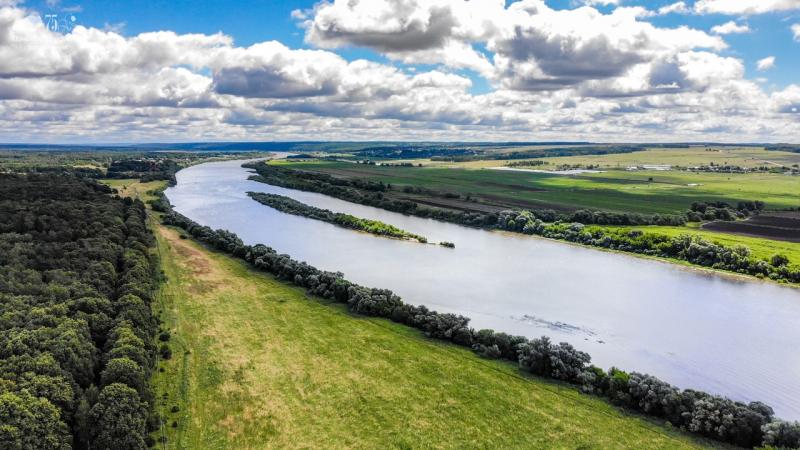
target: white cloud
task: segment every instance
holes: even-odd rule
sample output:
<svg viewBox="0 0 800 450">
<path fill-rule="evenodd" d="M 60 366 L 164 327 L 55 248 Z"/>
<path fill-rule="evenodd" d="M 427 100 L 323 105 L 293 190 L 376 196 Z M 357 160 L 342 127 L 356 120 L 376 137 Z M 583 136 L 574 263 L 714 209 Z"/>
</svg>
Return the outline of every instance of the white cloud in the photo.
<svg viewBox="0 0 800 450">
<path fill-rule="evenodd" d="M 505 6 L 504 0 L 335 0 L 318 4 L 313 18 L 307 22 L 306 41 L 323 48 L 354 46 L 369 47 L 394 59 L 409 63 L 443 64 L 452 68 L 470 68 L 508 88 L 527 90 L 563 88 L 586 81 L 618 76 L 634 65 L 672 54 L 699 48 L 723 49 L 726 44 L 718 37 L 684 27 L 673 29 L 659 28 L 637 19 L 654 14 L 642 7 L 619 7 L 607 15 L 589 7 L 567 10 L 553 10 L 542 0 L 524 0 Z M 474 44 L 482 44 L 493 54 L 492 61 L 475 49 Z"/>
<path fill-rule="evenodd" d="M 738 34 L 749 33 L 751 30 L 747 24 L 738 24 L 734 21 L 730 21 L 720 25 L 715 26 L 711 28 L 712 33 L 723 35 L 732 34 Z"/>
<path fill-rule="evenodd" d="M 658 13 L 641 6 L 623 6 L 618 8 L 614 11 L 620 14 L 629 14 L 637 18 L 646 18 L 653 17 L 658 15 Z"/>
<path fill-rule="evenodd" d="M 658 13 L 659 15 L 678 14 L 687 14 L 691 12 L 691 10 L 684 1 L 678 1 L 678 2 L 663 6 L 664 7 L 659 8 Z"/>
<path fill-rule="evenodd" d="M 604 6 L 615 5 L 619 5 L 621 2 L 621 0 L 583 0 L 583 4 L 589 5 L 591 6 L 600 5 Z"/>
<path fill-rule="evenodd" d="M 167 31 L 141 34 L 129 40 L 112 31 L 106 31 L 78 26 L 70 34 L 64 35 L 48 31 L 38 15 L 14 8 L 2 8 L 0 12 L 0 77 L 87 76 L 126 70 L 132 67 L 153 69 L 169 65 L 187 65 L 202 66 L 215 57 L 219 50 L 231 45 L 232 39 L 221 34 L 211 35 L 188 34 L 180 35 Z"/>
<path fill-rule="evenodd" d="M 800 23 L 799 23 L 791 26 L 791 29 L 794 35 L 794 39 L 798 41 L 800 41 Z"/>
<path fill-rule="evenodd" d="M 683 27 L 673 29 L 658 28 L 647 22 L 637 21 L 636 12 L 626 8 L 621 8 L 606 16 L 591 8 L 563 11 L 551 10 L 541 2 L 513 3 L 509 8 L 514 17 L 510 25 L 490 41 L 488 48 L 495 52 L 495 61 L 501 81 L 508 87 L 516 89 L 556 89 L 578 84 L 587 80 L 599 80 L 621 76 L 634 66 L 698 48 L 723 49 L 727 45 L 718 37 L 711 36 L 703 32 Z"/>
<path fill-rule="evenodd" d="M 290 17 L 296 20 L 307 20 L 308 18 L 308 12 L 304 10 L 299 9 L 295 9 L 290 12 Z"/>
<path fill-rule="evenodd" d="M 315 7 L 313 20 L 306 22 L 306 41 L 322 48 L 336 48 L 348 46 L 371 47 L 394 59 L 409 63 L 444 63 L 451 67 L 472 69 L 485 74 L 490 68 L 490 64 L 484 55 L 473 48 L 469 41 L 485 38 L 495 26 L 492 18 L 503 12 L 503 0 L 474 0 L 467 2 L 463 0 L 337 0 L 333 2 L 322 2 Z"/>
<path fill-rule="evenodd" d="M 795 115 L 796 117 L 800 117 L 800 85 L 791 85 L 782 91 L 776 92 L 771 96 L 772 104 L 772 109 L 778 113 Z"/>
<path fill-rule="evenodd" d="M 762 71 L 770 70 L 775 67 L 776 58 L 774 56 L 770 56 L 764 58 L 757 61 L 757 70 Z"/>
<path fill-rule="evenodd" d="M 275 40 L 239 48 L 228 35 L 178 34 L 168 31 L 125 37 L 115 31 L 81 27 L 65 35 L 48 32 L 37 14 L 15 7 L 0 8 L 0 140 L 125 141 L 307 139 L 311 135 L 318 139 L 515 140 L 535 135 L 538 139 L 612 141 L 637 140 L 790 140 L 800 134 L 800 125 L 794 112 L 800 105 L 800 88 L 793 86 L 767 95 L 756 82 L 746 80 L 742 60 L 718 54 L 726 46 L 721 37 L 685 27 L 663 28 L 639 20 L 645 13 L 641 7 L 619 7 L 608 15 L 589 7 L 556 11 L 540 0 L 523 0 L 506 5 L 502 0 L 354 0 L 324 4 L 295 15 L 307 26 L 307 39 L 322 49 L 294 50 Z M 349 45 L 368 46 L 398 61 L 431 63 L 437 70 L 421 66 L 401 69 L 390 63 L 346 59 L 331 50 Z M 487 77 L 494 90 L 480 95 L 471 94 L 472 80 L 452 72 L 461 67 L 470 67 Z"/>
<path fill-rule="evenodd" d="M 698 0 L 695 4 L 694 10 L 701 14 L 710 14 L 745 15 L 762 14 L 767 13 L 800 9 L 800 0 Z"/>
</svg>

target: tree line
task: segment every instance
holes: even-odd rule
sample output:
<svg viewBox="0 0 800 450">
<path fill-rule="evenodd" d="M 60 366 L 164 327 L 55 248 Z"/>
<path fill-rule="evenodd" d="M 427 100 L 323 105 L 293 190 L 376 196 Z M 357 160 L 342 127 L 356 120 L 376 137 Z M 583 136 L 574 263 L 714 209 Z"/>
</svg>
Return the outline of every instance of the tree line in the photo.
<svg viewBox="0 0 800 450">
<path fill-rule="evenodd" d="M 425 237 L 406 231 L 380 221 L 360 218 L 347 214 L 333 212 L 329 210 L 311 206 L 285 196 L 267 193 L 247 192 L 249 196 L 260 203 L 285 213 L 301 216 L 334 224 L 346 228 L 365 232 L 376 235 L 405 240 L 415 240 L 423 244 L 428 242 Z"/>
<path fill-rule="evenodd" d="M 495 226 L 500 229 L 620 251 L 681 260 L 696 265 L 792 283 L 800 283 L 800 266 L 792 265 L 785 255 L 775 254 L 767 261 L 754 257 L 748 247 L 741 245 L 730 247 L 712 242 L 695 235 L 683 234 L 673 237 L 657 233 L 648 233 L 638 230 L 612 229 L 584 225 L 580 223 L 545 223 L 527 211 L 505 211 L 500 214 Z"/>
<path fill-rule="evenodd" d="M 743 246 L 728 247 L 689 234 L 672 237 L 663 234 L 638 231 L 610 230 L 590 225 L 642 226 L 647 225 L 679 225 L 688 220 L 731 220 L 758 214 L 765 207 L 762 201 L 742 201 L 734 205 L 724 202 L 694 202 L 686 215 L 648 215 L 582 210 L 567 214 L 548 210 L 513 210 L 488 213 L 457 211 L 426 207 L 411 201 L 387 198 L 384 194 L 390 187 L 382 183 L 368 180 L 346 180 L 323 174 L 307 172 L 261 163 L 247 166 L 255 169 L 258 175 L 251 176 L 253 180 L 288 188 L 320 193 L 348 201 L 420 217 L 429 218 L 475 227 L 500 229 L 621 251 L 676 259 L 702 266 L 793 283 L 800 283 L 800 267 L 780 257 L 765 261 L 752 256 L 750 250 Z"/>
<path fill-rule="evenodd" d="M 45 449 L 91 448 L 142 449 L 149 443 L 147 435 L 158 423 L 150 413 L 153 400 L 148 381 L 156 360 L 153 336 L 158 326 L 150 307 L 157 279 L 157 261 L 152 254 L 153 237 L 146 226 L 145 204 L 112 195 L 111 189 L 90 179 L 67 175 L 48 174 L 0 175 L 0 449 Z"/>
<path fill-rule="evenodd" d="M 631 153 L 646 150 L 649 146 L 641 145 L 584 145 L 575 147 L 558 147 L 522 150 L 507 152 L 495 151 L 490 153 L 484 152 L 472 154 L 438 155 L 429 157 L 433 161 L 441 161 L 460 162 L 482 160 L 513 160 L 539 158 L 573 156 L 598 155 Z"/>
<path fill-rule="evenodd" d="M 264 245 L 246 245 L 234 234 L 225 230 L 213 230 L 173 211 L 162 216 L 165 224 L 178 227 L 205 244 L 246 261 L 254 267 L 307 290 L 311 294 L 346 304 L 353 313 L 384 318 L 419 329 L 427 336 L 471 348 L 483 357 L 513 361 L 524 371 L 577 386 L 585 392 L 603 397 L 617 405 L 668 421 L 683 430 L 720 441 L 751 448 L 762 445 L 800 448 L 800 423 L 783 422 L 775 418 L 771 408 L 759 402 L 744 403 L 694 390 L 680 390 L 652 376 L 613 368 L 607 371 L 592 365 L 590 356 L 567 343 L 553 343 L 546 337 L 531 339 L 486 329 L 476 331 L 469 326 L 469 319 L 460 315 L 431 311 L 427 307 L 407 304 L 390 290 L 364 287 L 346 280 L 341 273 L 321 271 L 304 262 L 299 262 Z"/>
</svg>

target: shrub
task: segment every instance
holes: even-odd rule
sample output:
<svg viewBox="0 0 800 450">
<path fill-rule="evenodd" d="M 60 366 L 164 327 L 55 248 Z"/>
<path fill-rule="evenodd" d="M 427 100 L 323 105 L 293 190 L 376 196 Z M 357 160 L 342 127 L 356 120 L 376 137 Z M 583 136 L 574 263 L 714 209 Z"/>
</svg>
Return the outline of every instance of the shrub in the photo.
<svg viewBox="0 0 800 450">
<path fill-rule="evenodd" d="M 162 359 L 167 360 L 171 359 L 172 355 L 172 352 L 170 348 L 167 344 L 162 344 L 159 348 L 159 352 L 162 358 Z"/>
</svg>

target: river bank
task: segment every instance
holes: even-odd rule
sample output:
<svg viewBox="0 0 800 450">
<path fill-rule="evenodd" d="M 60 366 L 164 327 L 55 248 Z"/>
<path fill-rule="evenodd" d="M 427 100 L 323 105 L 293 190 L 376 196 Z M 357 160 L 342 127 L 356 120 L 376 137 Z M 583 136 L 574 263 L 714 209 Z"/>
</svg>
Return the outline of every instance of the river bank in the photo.
<svg viewBox="0 0 800 450">
<path fill-rule="evenodd" d="M 629 367 L 652 373 L 680 387 L 691 387 L 746 400 L 760 399 L 775 406 L 779 415 L 788 418 L 800 417 L 794 398 L 800 397 L 797 368 L 792 363 L 791 343 L 800 338 L 796 326 L 800 313 L 797 291 L 766 283 L 743 281 L 609 252 L 601 252 L 523 235 L 491 232 L 402 215 L 333 199 L 322 195 L 284 189 L 245 180 L 250 172 L 228 161 L 190 168 L 178 173 L 179 185 L 166 191 L 177 211 L 203 224 L 236 232 L 246 243 L 264 243 L 325 270 L 344 272 L 348 278 L 363 285 L 386 287 L 397 292 L 408 302 L 472 317 L 472 325 L 533 337 L 546 334 L 557 341 L 567 341 L 589 352 L 599 365 Z M 289 196 L 303 203 L 390 223 L 433 240 L 452 240 L 459 244 L 457 249 L 413 245 L 393 240 L 377 239 L 321 223 L 272 211 L 252 201 L 245 192 L 257 191 Z M 743 359 L 752 362 L 745 368 L 735 363 Z M 763 385 L 754 387 L 750 380 L 765 380 Z M 570 325 L 560 328 L 549 325 L 559 323 Z"/>
</svg>

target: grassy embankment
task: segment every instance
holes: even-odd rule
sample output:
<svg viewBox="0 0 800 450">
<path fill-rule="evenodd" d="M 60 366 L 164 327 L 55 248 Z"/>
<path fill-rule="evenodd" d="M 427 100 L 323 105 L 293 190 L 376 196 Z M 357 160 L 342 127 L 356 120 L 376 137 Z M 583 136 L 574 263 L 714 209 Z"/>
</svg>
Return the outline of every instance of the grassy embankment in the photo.
<svg viewBox="0 0 800 450">
<path fill-rule="evenodd" d="M 166 370 L 155 377 L 156 394 L 168 424 L 176 421 L 178 426 L 165 428 L 170 446 L 186 448 L 333 447 L 434 447 L 687 448 L 700 444 L 638 417 L 626 416 L 602 401 L 580 394 L 571 388 L 521 376 L 511 364 L 481 360 L 465 349 L 425 339 L 416 331 L 383 320 L 354 317 L 340 305 L 328 305 L 266 275 L 249 270 L 243 263 L 205 249 L 193 242 L 180 239 L 176 231 L 159 226 L 159 247 L 168 280 L 158 300 L 171 333 L 174 358 L 159 365 Z M 174 404 L 181 409 L 177 414 L 169 412 Z"/>
<path fill-rule="evenodd" d="M 749 248 L 753 256 L 760 259 L 768 259 L 777 254 L 782 254 L 788 257 L 791 262 L 800 263 L 800 243 L 780 241 L 762 238 L 736 235 L 700 229 L 695 226 L 687 227 L 649 226 L 640 226 L 638 227 L 604 227 L 602 228 L 617 229 L 638 230 L 667 235 L 672 237 L 684 234 L 698 235 L 705 239 L 728 247 L 732 247 L 736 245 L 743 245 Z"/>
<path fill-rule="evenodd" d="M 208 250 L 191 240 L 181 239 L 179 232 L 155 223 L 162 266 L 167 278 L 158 297 L 157 307 L 171 336 L 172 359 L 160 362 L 153 382 L 159 409 L 165 419 L 166 448 L 341 448 L 698 448 L 706 444 L 640 417 L 628 415 L 602 401 L 579 393 L 573 388 L 524 376 L 511 364 L 480 359 L 468 350 L 424 338 L 418 331 L 380 319 L 353 316 L 340 304 L 327 304 L 227 256 Z M 124 192 L 140 196 L 148 190 L 131 183 Z"/>
</svg>

